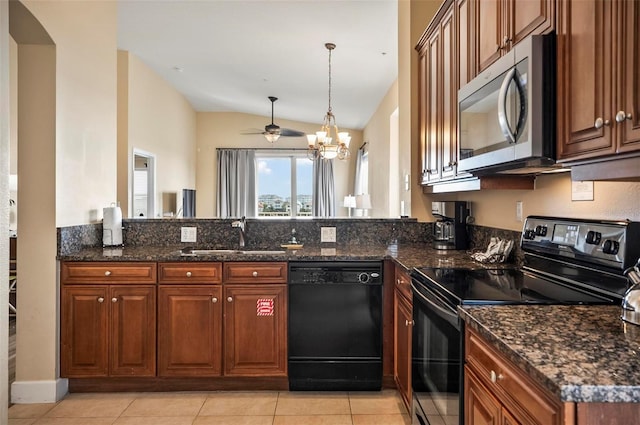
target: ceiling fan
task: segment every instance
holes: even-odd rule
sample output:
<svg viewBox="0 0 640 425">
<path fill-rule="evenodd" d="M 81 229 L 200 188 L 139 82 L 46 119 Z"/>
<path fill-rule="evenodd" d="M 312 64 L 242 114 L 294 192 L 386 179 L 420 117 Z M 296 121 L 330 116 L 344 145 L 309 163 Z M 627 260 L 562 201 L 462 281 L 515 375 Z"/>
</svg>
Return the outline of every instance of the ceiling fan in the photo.
<svg viewBox="0 0 640 425">
<path fill-rule="evenodd" d="M 272 143 L 278 140 L 279 137 L 300 137 L 305 136 L 305 132 L 280 127 L 274 123 L 274 103 L 279 99 L 276 97 L 270 96 L 268 97 L 271 102 L 272 109 L 271 118 L 271 124 L 266 125 L 263 132 L 251 133 L 243 133 L 246 134 L 263 134 L 268 141 Z"/>
</svg>

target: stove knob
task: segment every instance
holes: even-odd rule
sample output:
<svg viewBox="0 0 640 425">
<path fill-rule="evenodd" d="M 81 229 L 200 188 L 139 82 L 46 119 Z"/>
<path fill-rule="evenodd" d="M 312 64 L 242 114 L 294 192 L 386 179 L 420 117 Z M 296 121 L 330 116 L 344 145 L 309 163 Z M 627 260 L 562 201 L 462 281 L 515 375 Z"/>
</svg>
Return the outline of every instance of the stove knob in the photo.
<svg viewBox="0 0 640 425">
<path fill-rule="evenodd" d="M 614 255 L 618 253 L 619 249 L 619 242 L 611 240 L 605 240 L 604 244 L 603 245 L 603 253 L 608 254 Z"/>
<path fill-rule="evenodd" d="M 601 238 L 601 233 L 593 231 L 588 231 L 586 237 L 586 243 L 588 244 L 592 244 L 596 245 L 600 244 Z"/>
<path fill-rule="evenodd" d="M 535 231 L 531 229 L 526 229 L 524 232 L 523 237 L 524 239 L 528 239 L 532 240 L 535 239 Z"/>
<path fill-rule="evenodd" d="M 546 226 L 538 225 L 535 229 L 535 235 L 542 236 L 544 236 L 543 237 L 547 235 L 547 228 Z"/>
<path fill-rule="evenodd" d="M 370 280 L 370 275 L 367 273 L 363 273 L 365 272 L 361 273 L 360 273 L 357 278 L 360 283 L 368 283 Z"/>
</svg>

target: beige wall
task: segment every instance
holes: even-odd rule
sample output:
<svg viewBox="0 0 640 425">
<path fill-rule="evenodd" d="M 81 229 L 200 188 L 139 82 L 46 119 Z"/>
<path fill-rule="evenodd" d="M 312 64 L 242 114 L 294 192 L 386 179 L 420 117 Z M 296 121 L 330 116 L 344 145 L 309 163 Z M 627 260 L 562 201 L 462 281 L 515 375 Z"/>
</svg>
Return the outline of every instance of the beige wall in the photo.
<svg viewBox="0 0 640 425">
<path fill-rule="evenodd" d="M 162 215 L 162 193 L 176 193 L 181 206 L 181 189 L 192 189 L 196 188 L 196 113 L 184 96 L 179 93 L 138 58 L 129 52 L 119 51 L 118 56 L 118 195 L 124 214 L 127 214 L 131 193 L 131 167 L 134 148 L 150 153 L 155 156 L 156 173 L 156 198 L 155 207 L 156 217 Z"/>
<path fill-rule="evenodd" d="M 11 123 L 10 104 L 10 65 L 10 54 L 9 17 L 8 2 L 4 1 L 0 3 L 0 199 L 7 199 L 9 195 L 8 177 L 10 172 L 10 132 L 9 128 Z M 5 312 L 0 318 L 0 382 L 4 383 L 8 382 L 8 316 Z M 9 241 L 7 237 L 0 239 L 0 276 L 8 276 L 9 270 Z M 8 389 L 8 384 L 3 384 L 0 388 L 0 423 L 7 423 Z M 9 207 L 7 202 L 2 202 L 0 206 L 0 232 L 5 234 L 9 228 Z M 7 305 L 8 299 L 8 290 L 0 291 L 0 305 Z"/>
<path fill-rule="evenodd" d="M 216 148 L 251 148 L 260 149 L 281 148 L 301 148 L 306 149 L 307 142 L 305 137 L 282 137 L 272 145 L 261 134 L 247 135 L 241 134 L 246 132 L 261 131 L 265 125 L 270 123 L 270 117 L 230 112 L 197 113 L 197 180 L 196 184 L 197 192 L 197 218 L 216 217 Z M 340 206 L 344 196 L 353 191 L 353 178 L 355 163 L 354 154 L 362 142 L 362 131 L 342 128 L 341 131 L 348 131 L 352 137 L 350 145 L 351 159 L 347 161 L 334 160 L 334 177 L 336 185 L 336 198 Z M 294 129 L 312 134 L 319 130 L 321 123 L 305 123 L 286 120 L 275 119 L 275 123 L 281 127 Z M 337 206 L 336 211 L 337 216 L 347 216 L 347 209 Z M 339 112 L 335 113 L 339 120 Z"/>
</svg>

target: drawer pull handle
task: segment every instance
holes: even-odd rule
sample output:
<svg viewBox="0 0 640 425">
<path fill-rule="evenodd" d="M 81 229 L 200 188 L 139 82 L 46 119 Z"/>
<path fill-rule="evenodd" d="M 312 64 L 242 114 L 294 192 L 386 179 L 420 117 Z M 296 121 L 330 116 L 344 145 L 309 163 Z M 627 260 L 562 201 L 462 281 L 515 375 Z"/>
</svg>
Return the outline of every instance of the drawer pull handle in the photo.
<svg viewBox="0 0 640 425">
<path fill-rule="evenodd" d="M 104 274 L 105 276 L 109 276 L 113 273 L 112 272 L 108 270 L 107 271 L 106 270 Z"/>
<path fill-rule="evenodd" d="M 232 302 L 233 300 L 233 298 L 232 297 L 228 297 L 227 300 L 228 302 Z"/>
<path fill-rule="evenodd" d="M 104 298 L 102 297 L 100 297 L 96 300 L 100 303 L 103 303 L 104 302 Z"/>
<path fill-rule="evenodd" d="M 214 297 L 212 297 L 212 303 L 216 303 L 218 302 L 218 298 Z"/>
<path fill-rule="evenodd" d="M 490 375 L 491 382 L 495 383 L 499 380 L 501 380 L 505 377 L 503 375 L 492 370 L 491 371 L 491 377 Z"/>
<path fill-rule="evenodd" d="M 186 277 L 191 277 L 192 275 L 193 274 L 189 271 L 187 272 L 186 273 Z"/>
<path fill-rule="evenodd" d="M 115 303 L 119 300 L 115 297 L 114 297 L 110 300 L 114 303 Z"/>
<path fill-rule="evenodd" d="M 253 271 L 252 274 L 253 277 L 257 277 L 258 276 L 258 272 L 257 271 Z"/>
</svg>

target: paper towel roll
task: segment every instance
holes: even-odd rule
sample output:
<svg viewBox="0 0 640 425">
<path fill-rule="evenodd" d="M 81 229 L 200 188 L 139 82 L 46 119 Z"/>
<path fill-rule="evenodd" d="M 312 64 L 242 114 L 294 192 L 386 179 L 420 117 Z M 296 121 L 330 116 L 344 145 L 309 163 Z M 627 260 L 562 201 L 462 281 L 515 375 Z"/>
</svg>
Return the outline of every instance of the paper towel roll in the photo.
<svg viewBox="0 0 640 425">
<path fill-rule="evenodd" d="M 122 245 L 123 242 L 122 237 L 122 212 L 119 206 L 108 207 L 103 208 L 103 246 L 109 246 Z"/>
</svg>

